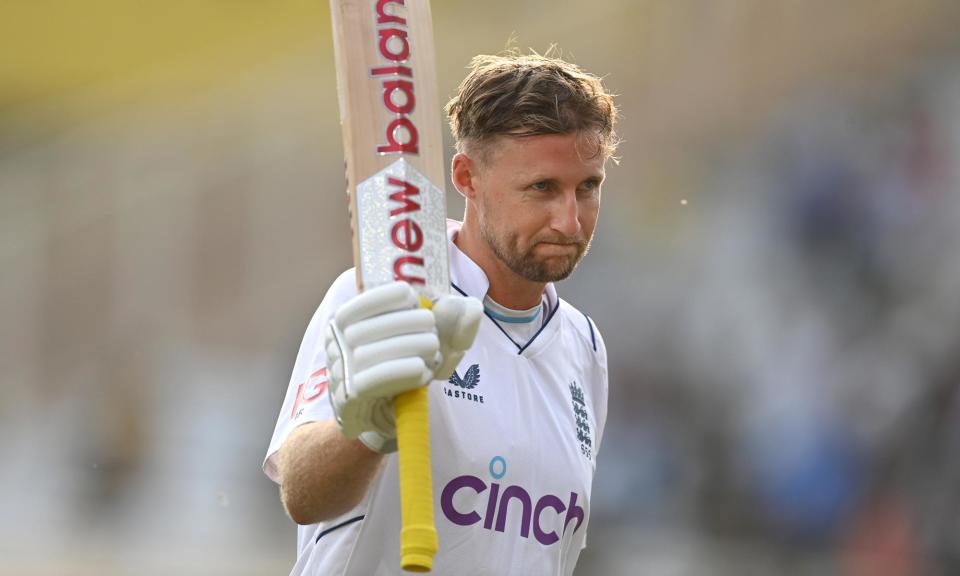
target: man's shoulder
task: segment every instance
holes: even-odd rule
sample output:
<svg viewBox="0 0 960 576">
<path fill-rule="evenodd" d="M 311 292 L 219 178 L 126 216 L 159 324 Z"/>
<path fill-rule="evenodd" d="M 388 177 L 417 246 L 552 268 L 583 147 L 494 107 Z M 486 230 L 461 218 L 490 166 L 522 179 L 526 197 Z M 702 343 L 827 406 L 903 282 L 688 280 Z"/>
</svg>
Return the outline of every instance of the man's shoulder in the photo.
<svg viewBox="0 0 960 576">
<path fill-rule="evenodd" d="M 356 281 L 356 267 L 351 267 L 340 274 L 331 284 L 328 290 L 327 295 L 336 299 L 341 299 L 346 300 L 355 296 L 358 292 Z"/>
<path fill-rule="evenodd" d="M 334 312 L 343 304 L 358 294 L 358 290 L 356 284 L 356 273 L 355 268 L 351 267 L 340 274 L 330 285 L 322 300 L 316 309 L 311 320 L 311 327 L 325 325 Z"/>
<path fill-rule="evenodd" d="M 331 312 L 334 311 L 341 305 L 358 294 L 356 275 L 356 268 L 352 267 L 339 274 L 329 286 L 318 309 L 324 309 Z"/>
<path fill-rule="evenodd" d="M 600 332 L 592 318 L 585 312 L 581 310 L 563 298 L 559 298 L 560 306 L 558 311 L 563 322 L 571 327 L 582 343 L 594 352 L 605 356 L 605 347 Z"/>
</svg>

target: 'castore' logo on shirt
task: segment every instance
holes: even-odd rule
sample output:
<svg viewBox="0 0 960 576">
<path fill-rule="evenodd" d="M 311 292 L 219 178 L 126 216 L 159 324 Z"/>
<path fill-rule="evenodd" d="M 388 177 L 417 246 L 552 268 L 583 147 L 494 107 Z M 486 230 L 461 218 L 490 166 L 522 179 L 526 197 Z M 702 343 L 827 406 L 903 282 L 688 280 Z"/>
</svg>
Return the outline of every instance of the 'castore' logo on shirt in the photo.
<svg viewBox="0 0 960 576">
<path fill-rule="evenodd" d="M 455 369 L 447 383 L 455 388 L 444 386 L 444 392 L 446 396 L 454 398 L 460 398 L 483 404 L 484 400 L 483 396 L 472 391 L 480 384 L 480 370 L 478 364 L 472 364 L 467 370 L 462 379 Z"/>
</svg>

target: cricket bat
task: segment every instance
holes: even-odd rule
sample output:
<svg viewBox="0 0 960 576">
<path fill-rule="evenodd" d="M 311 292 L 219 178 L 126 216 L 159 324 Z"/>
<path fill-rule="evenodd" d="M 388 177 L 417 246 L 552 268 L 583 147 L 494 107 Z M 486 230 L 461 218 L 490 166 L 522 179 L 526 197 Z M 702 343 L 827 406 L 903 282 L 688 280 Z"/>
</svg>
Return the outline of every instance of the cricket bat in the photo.
<svg viewBox="0 0 960 576">
<path fill-rule="evenodd" d="M 437 89 L 429 0 L 331 0 L 338 92 L 358 288 L 362 290 L 397 280 L 406 281 L 418 290 L 425 307 L 449 290 L 441 121 Z M 401 567 L 406 571 L 429 572 L 438 544 L 434 525 L 427 390 L 423 388 L 397 397 L 394 402 L 397 429 L 402 526 L 400 536 Z"/>
</svg>

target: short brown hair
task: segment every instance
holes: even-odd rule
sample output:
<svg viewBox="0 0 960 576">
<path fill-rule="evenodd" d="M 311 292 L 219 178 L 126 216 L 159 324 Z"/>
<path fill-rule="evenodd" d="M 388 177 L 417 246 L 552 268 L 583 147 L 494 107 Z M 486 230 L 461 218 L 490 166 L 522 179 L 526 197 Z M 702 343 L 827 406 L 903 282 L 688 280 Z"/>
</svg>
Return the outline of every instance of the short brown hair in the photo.
<svg viewBox="0 0 960 576">
<path fill-rule="evenodd" d="M 445 108 L 458 151 L 463 152 L 465 147 L 475 144 L 481 147 L 495 137 L 505 135 L 519 137 L 592 131 L 596 136 L 597 152 L 606 159 L 613 156 L 618 142 L 614 129 L 617 113 L 612 95 L 605 90 L 600 79 L 575 65 L 553 56 L 549 50 L 545 55 L 536 54 L 522 55 L 513 51 L 502 55 L 479 55 L 472 59 L 469 73 Z"/>
</svg>

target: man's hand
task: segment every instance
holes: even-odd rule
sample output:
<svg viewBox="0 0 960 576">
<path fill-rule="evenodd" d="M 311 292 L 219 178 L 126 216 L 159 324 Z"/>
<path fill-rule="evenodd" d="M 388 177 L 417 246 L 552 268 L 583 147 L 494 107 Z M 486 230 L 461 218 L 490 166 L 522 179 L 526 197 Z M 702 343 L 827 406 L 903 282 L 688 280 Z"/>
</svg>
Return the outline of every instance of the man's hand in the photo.
<svg viewBox="0 0 960 576">
<path fill-rule="evenodd" d="M 417 293 L 407 283 L 395 282 L 363 292 L 346 303 L 336 312 L 325 334 L 330 384 L 330 399 L 341 429 L 347 437 L 357 437 L 372 450 L 384 453 L 396 451 L 393 397 L 427 384 L 434 379 L 448 379 L 475 337 L 483 311 L 482 303 L 473 297 L 443 296 L 435 302 L 432 310 L 420 308 Z"/>
</svg>

